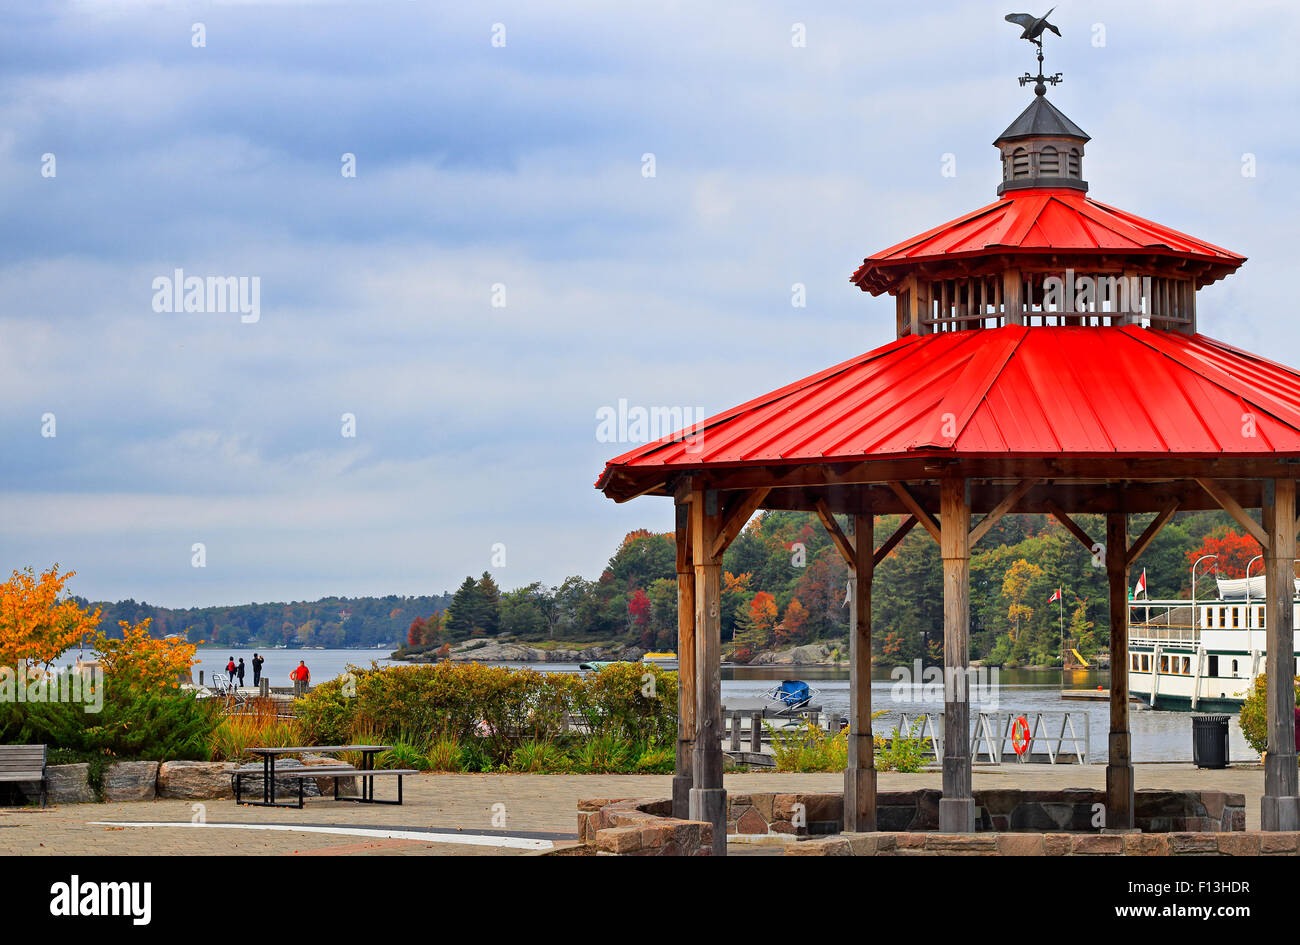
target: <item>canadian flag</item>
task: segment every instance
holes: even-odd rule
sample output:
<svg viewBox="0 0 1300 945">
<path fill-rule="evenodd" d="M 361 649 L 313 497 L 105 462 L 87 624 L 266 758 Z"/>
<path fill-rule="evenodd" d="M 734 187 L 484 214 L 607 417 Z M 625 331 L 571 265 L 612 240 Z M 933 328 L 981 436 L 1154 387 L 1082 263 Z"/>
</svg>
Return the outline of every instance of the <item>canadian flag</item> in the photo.
<svg viewBox="0 0 1300 945">
<path fill-rule="evenodd" d="M 1145 596 L 1147 593 L 1147 585 L 1145 569 L 1144 569 L 1135 588 L 1134 597 Z"/>
<path fill-rule="evenodd" d="M 1059 587 L 1049 600 L 1049 603 L 1054 602 L 1061 600 L 1062 595 Z"/>
</svg>

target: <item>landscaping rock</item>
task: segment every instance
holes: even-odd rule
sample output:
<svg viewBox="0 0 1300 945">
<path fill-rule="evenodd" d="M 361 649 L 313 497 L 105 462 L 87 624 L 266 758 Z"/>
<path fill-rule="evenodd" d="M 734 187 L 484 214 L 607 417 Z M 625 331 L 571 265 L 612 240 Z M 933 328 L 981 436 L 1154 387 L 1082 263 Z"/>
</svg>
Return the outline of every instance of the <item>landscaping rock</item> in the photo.
<svg viewBox="0 0 1300 945">
<path fill-rule="evenodd" d="M 77 763 L 73 764 L 48 766 L 46 770 L 47 802 L 53 804 L 92 803 L 96 800 L 94 793 L 89 783 L 89 763 Z"/>
<path fill-rule="evenodd" d="M 226 762 L 170 761 L 162 764 L 158 771 L 156 792 L 159 798 L 206 799 L 233 798 L 230 773 L 236 765 Z"/>
<path fill-rule="evenodd" d="M 153 761 L 135 761 L 133 762 L 119 762 L 108 766 L 104 774 L 102 791 L 104 800 L 108 803 L 134 801 L 153 800 L 156 796 L 156 782 L 160 763 Z"/>
</svg>

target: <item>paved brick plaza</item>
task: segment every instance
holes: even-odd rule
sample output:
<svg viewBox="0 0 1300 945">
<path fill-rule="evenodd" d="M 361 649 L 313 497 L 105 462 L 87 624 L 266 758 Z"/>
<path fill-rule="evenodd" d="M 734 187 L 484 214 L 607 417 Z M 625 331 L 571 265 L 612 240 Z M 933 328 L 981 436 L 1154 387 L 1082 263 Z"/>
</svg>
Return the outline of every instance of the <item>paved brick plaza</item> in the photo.
<svg viewBox="0 0 1300 945">
<path fill-rule="evenodd" d="M 341 804 L 327 798 L 308 799 L 304 810 L 239 807 L 230 800 L 205 801 L 208 824 L 293 825 L 322 829 L 371 828 L 431 833 L 431 840 L 342 835 L 318 832 L 225 829 L 212 827 L 108 827 L 94 822 L 168 822 L 188 825 L 195 816 L 191 801 L 175 800 L 0 810 L 0 855 L 189 854 L 281 855 L 517 855 L 529 850 L 499 846 L 489 835 L 529 840 L 549 840 L 558 846 L 576 842 L 577 801 L 583 797 L 669 796 L 670 776 L 457 774 L 425 774 L 407 779 L 404 806 Z M 1189 764 L 1137 765 L 1137 786 L 1187 790 L 1206 789 L 1240 792 L 1246 796 L 1247 829 L 1258 830 L 1264 773 L 1257 764 L 1220 771 L 1201 771 Z M 1013 764 L 997 768 L 974 768 L 974 788 L 1019 787 L 1023 788 L 1104 787 L 1105 765 L 1020 768 Z M 731 792 L 824 792 L 842 789 L 842 774 L 762 774 L 728 774 L 725 785 Z M 879 781 L 881 791 L 941 786 L 939 771 L 912 774 L 881 773 Z M 504 805 L 505 829 L 494 828 L 494 805 Z M 477 843 L 447 842 L 433 835 L 459 834 Z"/>
</svg>

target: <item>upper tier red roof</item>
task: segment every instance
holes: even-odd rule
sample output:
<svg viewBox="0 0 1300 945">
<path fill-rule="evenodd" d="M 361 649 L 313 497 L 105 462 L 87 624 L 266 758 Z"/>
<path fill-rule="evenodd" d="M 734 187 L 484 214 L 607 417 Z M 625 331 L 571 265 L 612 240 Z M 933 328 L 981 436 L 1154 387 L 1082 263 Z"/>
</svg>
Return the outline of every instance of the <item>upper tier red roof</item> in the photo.
<svg viewBox="0 0 1300 945">
<path fill-rule="evenodd" d="M 1209 338 L 1137 327 L 1010 327 L 908 336 L 708 419 L 693 445 L 672 437 L 641 446 L 609 462 L 596 486 L 606 488 L 616 467 L 629 474 L 669 473 L 727 465 L 852 461 L 922 455 L 990 456 L 1101 455 L 1137 457 L 1165 454 L 1216 456 L 1300 455 L 1300 373 Z"/>
<path fill-rule="evenodd" d="M 1246 259 L 1227 250 L 1172 229 L 1090 199 L 1083 191 L 1064 189 L 1031 189 L 1010 192 L 994 203 L 868 257 L 850 280 L 875 296 L 889 289 L 916 264 L 991 253 L 1014 253 L 1151 254 L 1212 264 L 1198 280 L 1199 285 L 1208 284 L 1238 268 Z"/>
</svg>

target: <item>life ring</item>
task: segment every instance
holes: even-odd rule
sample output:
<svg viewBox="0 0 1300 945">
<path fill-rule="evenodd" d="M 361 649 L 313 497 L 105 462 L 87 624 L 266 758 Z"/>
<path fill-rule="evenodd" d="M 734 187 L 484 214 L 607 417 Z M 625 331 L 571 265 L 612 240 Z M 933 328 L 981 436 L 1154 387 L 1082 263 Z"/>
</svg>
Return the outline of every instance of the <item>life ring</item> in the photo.
<svg viewBox="0 0 1300 945">
<path fill-rule="evenodd" d="M 1027 718 L 1023 715 L 1014 720 L 1011 733 L 1012 746 L 1017 755 L 1022 756 L 1028 751 L 1030 744 L 1030 728 Z"/>
</svg>

